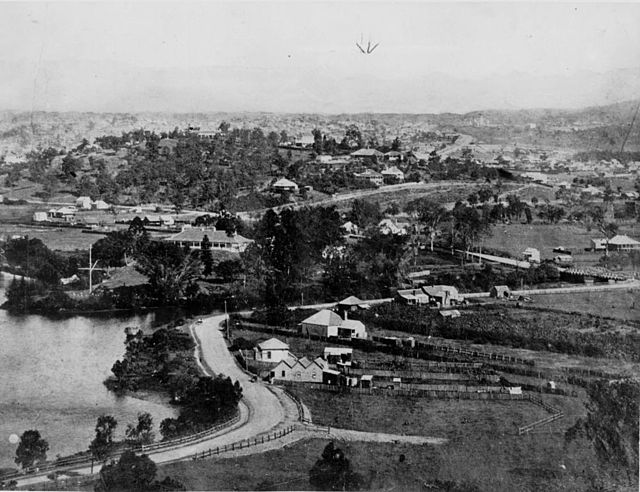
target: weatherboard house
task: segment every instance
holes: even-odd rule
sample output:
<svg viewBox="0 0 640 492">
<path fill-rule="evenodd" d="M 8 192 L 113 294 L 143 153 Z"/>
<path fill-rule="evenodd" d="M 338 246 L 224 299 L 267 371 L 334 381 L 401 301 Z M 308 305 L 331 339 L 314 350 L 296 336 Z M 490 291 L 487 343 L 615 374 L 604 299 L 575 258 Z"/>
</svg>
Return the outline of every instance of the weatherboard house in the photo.
<svg viewBox="0 0 640 492">
<path fill-rule="evenodd" d="M 282 361 L 270 371 L 270 375 L 273 380 L 278 380 L 304 382 L 314 382 L 318 383 L 322 382 L 323 376 L 323 371 L 328 368 L 328 364 L 323 358 L 319 357 L 311 361 L 305 357 L 298 359 L 294 357 Z"/>
<path fill-rule="evenodd" d="M 356 320 L 342 319 L 339 315 L 332 311 L 324 309 L 302 321 L 299 326 L 300 333 L 304 336 L 313 336 L 321 338 L 339 338 L 352 339 L 354 338 L 367 339 L 367 334 L 365 326 L 362 322 Z"/>
<path fill-rule="evenodd" d="M 254 241 L 238 234 L 228 235 L 225 231 L 217 230 L 212 228 L 196 227 L 184 227 L 182 231 L 165 239 L 165 241 L 179 245 L 181 247 L 188 247 L 191 249 L 200 250 L 205 236 L 206 236 L 211 244 L 211 250 L 220 250 L 239 253 L 243 252 Z"/>
<path fill-rule="evenodd" d="M 640 242 L 631 238 L 626 235 L 617 235 L 607 241 L 607 247 L 609 251 L 627 251 L 636 250 L 640 249 Z"/>
<path fill-rule="evenodd" d="M 299 188 L 297 184 L 294 182 L 285 178 L 281 178 L 274 183 L 271 187 L 273 191 L 278 192 L 297 192 Z"/>
<path fill-rule="evenodd" d="M 279 363 L 288 359 L 295 358 L 289 350 L 289 345 L 275 338 L 271 338 L 271 339 L 258 343 L 254 350 L 254 359 L 257 361 L 271 363 Z"/>
</svg>

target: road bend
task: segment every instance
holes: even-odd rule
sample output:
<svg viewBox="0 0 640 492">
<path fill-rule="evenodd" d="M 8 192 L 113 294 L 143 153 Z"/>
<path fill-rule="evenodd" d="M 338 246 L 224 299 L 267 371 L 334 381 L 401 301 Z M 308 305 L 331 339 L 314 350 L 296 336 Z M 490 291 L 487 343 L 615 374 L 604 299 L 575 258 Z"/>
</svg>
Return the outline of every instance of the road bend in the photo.
<svg viewBox="0 0 640 492">
<path fill-rule="evenodd" d="M 280 429 L 293 425 L 298 422 L 298 410 L 294 401 L 280 388 L 268 386 L 258 381 L 252 382 L 251 377 L 239 367 L 226 345 L 221 326 L 226 319 L 224 315 L 205 317 L 201 323 L 189 327 L 198 345 L 197 351 L 199 363 L 207 375 L 223 374 L 240 383 L 243 390 L 243 396 L 240 406 L 240 420 L 235 424 L 199 441 L 188 443 L 165 449 L 150 452 L 149 456 L 156 464 L 190 459 L 194 454 L 246 440 L 259 438 Z M 44 473 L 26 476 L 17 480 L 19 487 L 29 487 L 49 481 L 45 476 L 53 471 L 49 470 Z M 100 471 L 101 466 L 96 463 L 93 467 L 86 464 L 73 468 L 65 468 L 60 472 L 73 472 L 80 475 L 90 475 Z"/>
</svg>

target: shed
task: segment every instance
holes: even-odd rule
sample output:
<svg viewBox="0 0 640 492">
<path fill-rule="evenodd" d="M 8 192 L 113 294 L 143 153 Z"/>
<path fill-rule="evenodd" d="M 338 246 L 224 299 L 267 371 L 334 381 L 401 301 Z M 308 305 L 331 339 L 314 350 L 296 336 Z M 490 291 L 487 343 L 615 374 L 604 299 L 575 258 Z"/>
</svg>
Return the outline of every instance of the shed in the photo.
<svg viewBox="0 0 640 492">
<path fill-rule="evenodd" d="M 372 388 L 373 386 L 373 375 L 363 375 L 360 380 L 360 384 L 362 388 Z"/>
<path fill-rule="evenodd" d="M 509 287 L 505 285 L 496 285 L 491 288 L 490 293 L 490 297 L 497 298 L 510 298 L 511 296 L 511 292 Z"/>
<path fill-rule="evenodd" d="M 322 380 L 323 384 L 334 385 L 338 385 L 340 381 L 341 372 L 329 369 L 324 369 L 322 375 Z"/>
</svg>

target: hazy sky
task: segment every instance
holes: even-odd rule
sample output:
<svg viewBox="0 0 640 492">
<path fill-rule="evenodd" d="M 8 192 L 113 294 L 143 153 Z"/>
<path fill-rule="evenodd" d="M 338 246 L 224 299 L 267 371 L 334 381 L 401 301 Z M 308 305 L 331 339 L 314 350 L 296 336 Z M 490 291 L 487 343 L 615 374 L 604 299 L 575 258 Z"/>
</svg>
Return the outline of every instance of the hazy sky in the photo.
<svg viewBox="0 0 640 492">
<path fill-rule="evenodd" d="M 5 3 L 0 1 L 0 65 L 4 89 L 0 94 L 0 109 L 102 110 L 125 111 L 152 110 L 193 111 L 236 110 L 329 111 L 459 111 L 479 108 L 595 104 L 640 96 L 640 3 L 558 3 L 292 2 L 249 2 Z M 362 55 L 354 45 L 361 38 L 381 43 L 371 55 Z"/>
</svg>

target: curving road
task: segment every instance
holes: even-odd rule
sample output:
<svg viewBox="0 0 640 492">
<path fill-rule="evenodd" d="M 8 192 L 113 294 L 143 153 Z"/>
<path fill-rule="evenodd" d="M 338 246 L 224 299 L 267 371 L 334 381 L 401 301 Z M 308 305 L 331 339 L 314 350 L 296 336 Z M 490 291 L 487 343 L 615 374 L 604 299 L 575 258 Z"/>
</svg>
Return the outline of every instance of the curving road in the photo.
<svg viewBox="0 0 640 492">
<path fill-rule="evenodd" d="M 240 406 L 240 420 L 235 424 L 197 442 L 151 452 L 149 456 L 155 463 L 163 463 L 187 459 L 196 453 L 235 443 L 242 440 L 253 439 L 298 422 L 298 411 L 295 403 L 278 388 L 270 388 L 259 382 L 251 382 L 250 377 L 239 368 L 227 347 L 220 326 L 225 320 L 224 314 L 203 319 L 202 324 L 192 325 L 190 329 L 198 344 L 197 353 L 202 354 L 198 358 L 202 368 L 208 375 L 223 374 L 240 383 L 243 389 L 243 398 Z M 51 471 L 18 479 L 19 486 L 31 486 L 48 481 L 46 477 Z M 72 471 L 81 475 L 88 475 L 99 472 L 101 466 L 97 464 L 92 467 L 83 464 L 76 468 L 65 468 L 65 472 Z"/>
</svg>

